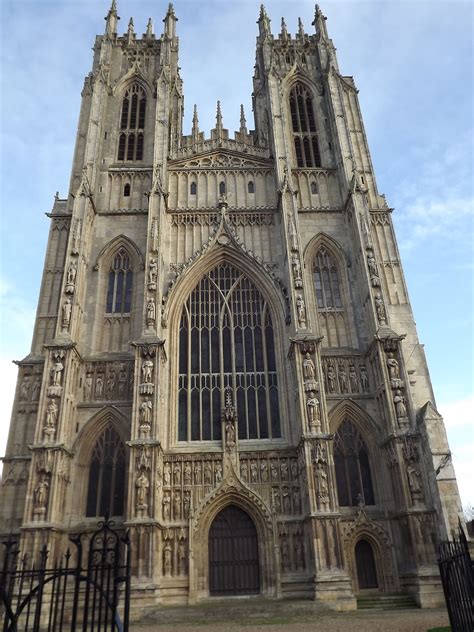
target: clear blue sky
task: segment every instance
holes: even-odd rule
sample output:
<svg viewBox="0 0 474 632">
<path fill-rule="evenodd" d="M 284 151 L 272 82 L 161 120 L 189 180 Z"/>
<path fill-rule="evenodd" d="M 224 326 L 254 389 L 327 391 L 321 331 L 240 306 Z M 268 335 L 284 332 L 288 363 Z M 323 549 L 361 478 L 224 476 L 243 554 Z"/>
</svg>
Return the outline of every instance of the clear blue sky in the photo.
<svg viewBox="0 0 474 632">
<path fill-rule="evenodd" d="M 438 407 L 445 418 L 464 504 L 474 503 L 472 456 L 474 452 L 473 343 L 473 148 L 473 10 L 471 2 L 343 1 L 331 0 L 320 4 L 338 53 L 340 72 L 355 77 L 379 189 L 395 209 L 394 218 L 404 267 L 421 342 L 425 344 Z M 3 451 L 17 371 L 10 360 L 23 358 L 29 350 L 48 230 L 44 213 L 51 210 L 54 193 L 67 194 L 84 75 L 90 71 L 95 33 L 102 33 L 110 0 L 2 0 L 1 5 L 1 230 L 0 297 L 1 322 L 0 375 L 3 395 L 0 416 L 0 455 Z M 198 103 L 200 127 L 207 131 L 214 125 L 216 99 L 221 99 L 225 127 L 238 130 L 240 102 L 246 107 L 248 125 L 252 127 L 251 94 L 259 2 L 251 0 L 175 1 L 185 99 L 185 133 L 189 133 L 193 104 Z M 143 33 L 150 16 L 159 35 L 168 3 L 160 1 L 118 0 L 121 33 L 133 15 L 137 33 Z M 314 2 L 269 0 L 265 3 L 276 33 L 284 15 L 290 32 L 295 33 L 300 15 L 308 32 L 312 32 Z"/>
</svg>

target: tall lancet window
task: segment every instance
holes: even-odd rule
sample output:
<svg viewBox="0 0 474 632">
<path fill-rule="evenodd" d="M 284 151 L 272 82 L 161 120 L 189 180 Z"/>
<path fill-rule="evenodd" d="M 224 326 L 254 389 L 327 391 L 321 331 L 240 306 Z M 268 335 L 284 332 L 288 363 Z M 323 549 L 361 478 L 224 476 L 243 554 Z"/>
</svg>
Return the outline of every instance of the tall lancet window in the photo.
<svg viewBox="0 0 474 632">
<path fill-rule="evenodd" d="M 132 287 L 133 279 L 130 256 L 124 248 L 121 248 L 115 256 L 112 263 L 108 278 L 108 285 L 106 305 L 106 314 L 129 314 L 131 311 Z"/>
<path fill-rule="evenodd" d="M 183 308 L 180 324 L 179 347 L 178 441 L 221 440 L 221 419 L 226 395 L 230 393 L 237 410 L 238 435 L 240 439 L 263 439 L 281 437 L 275 350 L 273 326 L 268 304 L 260 292 L 248 278 L 231 265 L 224 263 L 205 275 L 190 295 Z"/>
<path fill-rule="evenodd" d="M 345 420 L 339 427 L 335 436 L 334 445 L 334 458 L 339 506 L 357 506 L 361 501 L 368 505 L 374 505 L 375 503 L 368 452 L 366 445 L 357 427 L 350 420 Z"/>
<path fill-rule="evenodd" d="M 317 253 L 314 268 L 316 295 L 318 310 L 334 309 L 338 309 L 342 308 L 341 292 L 337 266 L 333 256 L 322 246 Z"/>
<path fill-rule="evenodd" d="M 321 167 L 321 162 L 313 103 L 313 98 L 308 88 L 302 84 L 297 83 L 290 92 L 290 108 L 293 132 L 296 161 L 298 167 Z"/>
<path fill-rule="evenodd" d="M 103 516 L 107 513 L 112 516 L 120 516 L 124 514 L 125 478 L 126 463 L 124 445 L 114 427 L 110 425 L 101 433 L 94 446 L 90 462 L 86 513 L 86 517 Z"/>
<path fill-rule="evenodd" d="M 146 95 L 143 89 L 137 84 L 133 84 L 126 92 L 123 98 L 120 122 L 120 129 L 117 160 L 120 161 L 139 161 L 143 160 L 145 119 L 146 109 Z"/>
</svg>

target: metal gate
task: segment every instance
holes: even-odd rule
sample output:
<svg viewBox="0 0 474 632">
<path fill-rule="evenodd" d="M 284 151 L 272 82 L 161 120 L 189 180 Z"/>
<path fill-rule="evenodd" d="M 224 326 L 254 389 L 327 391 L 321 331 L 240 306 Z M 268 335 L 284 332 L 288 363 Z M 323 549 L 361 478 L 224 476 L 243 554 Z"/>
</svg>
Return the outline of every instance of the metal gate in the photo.
<svg viewBox="0 0 474 632">
<path fill-rule="evenodd" d="M 129 626 L 130 580 L 130 545 L 127 533 L 123 538 L 113 528 L 113 522 L 106 516 L 92 536 L 78 535 L 70 538 L 76 549 L 74 555 L 69 549 L 61 558 L 48 567 L 49 552 L 45 545 L 41 550 L 38 561 L 30 560 L 26 553 L 22 557 L 15 541 L 11 539 L 3 543 L 6 549 L 3 567 L 0 576 L 0 611 L 3 615 L 3 632 L 67 632 L 128 632 Z M 123 621 L 119 615 L 119 606 L 123 614 Z"/>
<path fill-rule="evenodd" d="M 256 594 L 260 592 L 258 541 L 255 525 L 249 516 L 243 511 L 234 506 L 229 506 L 219 513 L 212 524 L 209 534 L 209 589 L 211 595 L 225 595 Z"/>
<path fill-rule="evenodd" d="M 438 562 L 451 626 L 452 632 L 472 632 L 474 628 L 474 575 L 473 562 L 470 557 L 468 544 L 463 529 L 459 526 L 459 539 L 440 543 Z"/>
</svg>

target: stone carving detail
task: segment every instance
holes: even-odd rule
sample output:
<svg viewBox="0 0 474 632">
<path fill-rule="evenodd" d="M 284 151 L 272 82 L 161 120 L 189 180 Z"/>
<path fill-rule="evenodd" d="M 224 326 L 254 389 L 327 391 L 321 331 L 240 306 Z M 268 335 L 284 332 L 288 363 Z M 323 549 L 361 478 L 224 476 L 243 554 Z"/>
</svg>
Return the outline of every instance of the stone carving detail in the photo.
<svg viewBox="0 0 474 632">
<path fill-rule="evenodd" d="M 150 438 L 150 436 L 152 425 L 152 417 L 153 405 L 151 400 L 147 399 L 142 402 L 139 407 L 139 434 L 140 438 L 146 439 Z"/>
<path fill-rule="evenodd" d="M 65 293 L 68 294 L 72 294 L 75 292 L 75 288 L 77 272 L 77 264 L 75 261 L 71 261 L 68 267 L 66 276 L 66 280 Z"/>
<path fill-rule="evenodd" d="M 50 374 L 50 385 L 48 386 L 47 393 L 50 397 L 60 397 L 62 390 L 62 383 L 64 367 L 63 361 L 65 356 L 65 351 L 61 349 L 52 351 L 52 366 Z"/>
<path fill-rule="evenodd" d="M 151 224 L 150 237 L 150 244 L 151 252 L 155 254 L 158 252 L 159 236 L 158 226 L 158 222 L 157 219 L 153 219 Z"/>
<path fill-rule="evenodd" d="M 303 284 L 302 279 L 301 266 L 299 256 L 296 252 L 291 255 L 291 263 L 295 288 L 302 288 Z"/>
<path fill-rule="evenodd" d="M 386 309 L 381 293 L 377 292 L 374 297 L 374 300 L 377 317 L 378 320 L 381 325 L 386 325 L 387 323 Z"/>
<path fill-rule="evenodd" d="M 380 287 L 380 280 L 378 272 L 377 264 L 375 258 L 373 250 L 369 247 L 367 250 L 367 263 L 372 287 Z"/>
<path fill-rule="evenodd" d="M 68 332 L 70 327 L 71 318 L 72 312 L 72 302 L 70 297 L 68 296 L 63 303 L 61 313 L 61 328 L 62 332 Z"/>
<path fill-rule="evenodd" d="M 280 545 L 280 562 L 282 573 L 293 572 L 300 572 L 304 571 L 306 567 L 305 556 L 303 532 L 301 523 L 281 523 L 278 530 Z"/>
<path fill-rule="evenodd" d="M 79 254 L 82 225 L 82 221 L 78 218 L 74 223 L 72 234 L 71 254 L 75 256 Z"/>
<path fill-rule="evenodd" d="M 317 441 L 314 445 L 312 451 L 312 458 L 316 496 L 317 506 L 320 511 L 327 511 L 329 508 L 329 495 L 328 472 L 328 468 L 327 449 L 321 442 Z"/>
<path fill-rule="evenodd" d="M 309 432 L 313 433 L 317 433 L 321 431 L 320 403 L 314 391 L 310 391 L 308 395 L 306 402 L 307 414 L 308 426 Z"/>
<path fill-rule="evenodd" d="M 402 389 L 396 389 L 395 394 L 393 400 L 395 407 L 396 414 L 398 422 L 401 427 L 408 425 L 409 422 L 407 409 L 406 404 L 406 399 L 401 390 Z"/>
<path fill-rule="evenodd" d="M 148 515 L 148 499 L 150 483 L 148 476 L 144 470 L 140 470 L 135 483 L 136 489 L 136 509 L 138 517 L 143 517 Z"/>
<path fill-rule="evenodd" d="M 117 401 L 130 400 L 132 396 L 133 382 L 133 362 L 96 362 L 86 364 L 83 382 L 83 394 L 84 402 L 105 401 Z"/>
<path fill-rule="evenodd" d="M 297 232 L 293 216 L 291 215 L 288 221 L 288 233 L 290 240 L 290 246 L 292 251 L 295 252 L 299 250 L 297 236 Z"/>
<path fill-rule="evenodd" d="M 306 329 L 307 324 L 306 305 L 303 297 L 300 293 L 296 298 L 297 315 L 299 326 Z"/>
<path fill-rule="evenodd" d="M 180 528 L 168 528 L 163 531 L 163 575 L 166 577 L 182 577 L 186 575 L 188 571 L 188 559 L 187 530 L 181 526 Z"/>
<path fill-rule="evenodd" d="M 58 407 L 56 403 L 55 399 L 51 398 L 47 406 L 46 413 L 45 422 L 43 428 L 43 441 L 44 441 L 49 443 L 53 441 L 56 433 L 56 428 L 58 413 Z"/>
<path fill-rule="evenodd" d="M 413 504 L 420 504 L 423 500 L 423 481 L 419 461 L 419 452 L 418 448 L 411 437 L 404 437 L 402 452 L 405 463 L 408 486 Z"/>
<path fill-rule="evenodd" d="M 158 271 L 158 266 L 156 258 L 150 258 L 148 272 L 148 289 L 151 291 L 156 290 L 157 279 Z"/>
<path fill-rule="evenodd" d="M 225 395 L 226 399 L 226 404 L 223 413 L 223 419 L 225 423 L 225 449 L 228 451 L 233 451 L 236 446 L 236 432 L 235 428 L 236 414 L 236 410 L 233 404 L 232 397 L 232 392 L 230 388 L 228 388 Z"/>
<path fill-rule="evenodd" d="M 30 381 L 30 377 L 29 375 L 25 375 L 22 380 L 20 387 L 20 398 L 19 396 L 20 401 L 28 401 L 29 397 Z"/>
<path fill-rule="evenodd" d="M 156 308 L 155 301 L 153 297 L 149 297 L 147 301 L 146 312 L 146 323 L 147 327 L 154 327 L 156 320 Z"/>
<path fill-rule="evenodd" d="M 386 362 L 389 374 L 390 381 L 392 389 L 397 389 L 403 387 L 403 382 L 400 377 L 400 370 L 399 363 L 392 352 L 387 353 L 387 360 Z"/>
<path fill-rule="evenodd" d="M 370 389 L 369 379 L 367 369 L 364 362 L 364 358 L 347 356 L 342 357 L 324 356 L 322 359 L 322 364 L 325 381 L 325 387 L 327 395 L 338 395 L 361 394 L 368 393 Z"/>
<path fill-rule="evenodd" d="M 34 500 L 33 513 L 35 518 L 41 520 L 45 515 L 47 507 L 49 496 L 49 488 L 50 486 L 47 475 L 42 475 L 39 479 L 34 489 Z"/>
</svg>

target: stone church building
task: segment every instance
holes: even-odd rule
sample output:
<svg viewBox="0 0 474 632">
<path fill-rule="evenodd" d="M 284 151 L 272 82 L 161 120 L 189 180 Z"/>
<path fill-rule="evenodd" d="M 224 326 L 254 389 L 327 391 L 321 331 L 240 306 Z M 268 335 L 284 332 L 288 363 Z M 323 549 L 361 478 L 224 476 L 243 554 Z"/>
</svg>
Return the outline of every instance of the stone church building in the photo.
<svg viewBox="0 0 474 632">
<path fill-rule="evenodd" d="M 125 34 L 118 34 L 118 11 L 113 0 L 103 35 L 96 37 L 92 69 L 85 80 L 68 198 L 55 197 L 31 353 L 21 362 L 1 488 L 0 533 L 15 533 L 23 550 L 37 551 L 45 542 L 54 551 L 64 551 L 70 532 L 90 531 L 107 512 L 131 536 L 133 561 L 132 596 L 134 608 L 160 603 L 192 603 L 211 596 L 260 594 L 272 598 L 304 597 L 322 600 L 339 609 L 356 608 L 356 597 L 366 592 L 412 594 L 420 606 L 439 605 L 443 600 L 436 560 L 437 543 L 457 527 L 460 502 L 442 418 L 437 411 L 422 346 L 418 342 L 389 207 L 377 188 L 353 77 L 341 75 L 323 14 L 317 5 L 311 34 L 299 23 L 296 34 L 290 34 L 283 19 L 280 34 L 273 34 L 264 6 L 260 11 L 253 83 L 253 129 L 249 130 L 242 107 L 239 130 L 232 135 L 224 126 L 219 102 L 215 126 L 207 137 L 199 128 L 196 108 L 190 135 L 183 134 L 183 87 L 179 72 L 175 12 L 169 5 L 161 35 L 154 34 L 151 19 L 143 35 L 136 33 L 131 19 Z"/>
</svg>

